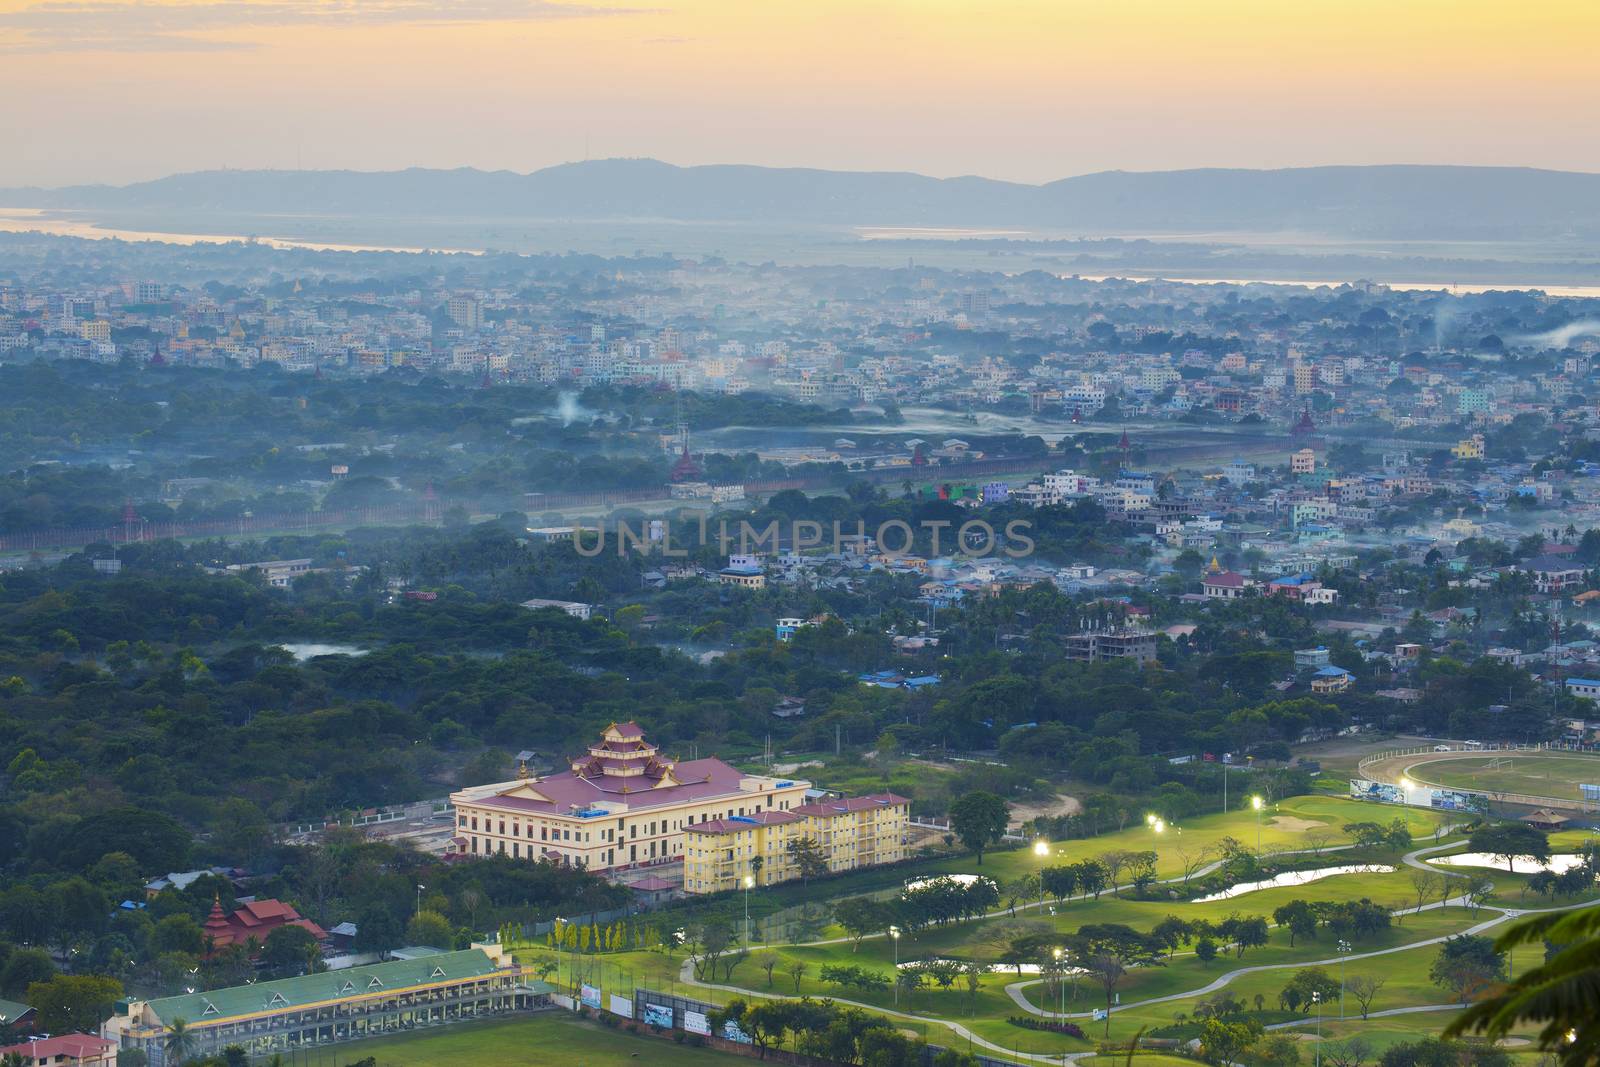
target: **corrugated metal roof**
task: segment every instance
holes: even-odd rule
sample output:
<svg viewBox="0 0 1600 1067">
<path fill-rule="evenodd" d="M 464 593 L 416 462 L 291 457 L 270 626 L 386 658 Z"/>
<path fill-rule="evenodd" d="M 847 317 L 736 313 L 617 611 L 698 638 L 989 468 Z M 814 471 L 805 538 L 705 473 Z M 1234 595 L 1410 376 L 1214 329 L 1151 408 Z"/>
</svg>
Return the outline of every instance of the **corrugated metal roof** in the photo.
<svg viewBox="0 0 1600 1067">
<path fill-rule="evenodd" d="M 149 1002 L 150 1009 L 162 1023 L 169 1025 L 180 1017 L 193 1026 L 256 1013 L 279 1011 L 298 1006 L 433 983 L 485 976 L 498 970 L 493 960 L 481 949 L 468 949 L 410 960 L 388 962 L 285 979 L 163 998 Z"/>
</svg>

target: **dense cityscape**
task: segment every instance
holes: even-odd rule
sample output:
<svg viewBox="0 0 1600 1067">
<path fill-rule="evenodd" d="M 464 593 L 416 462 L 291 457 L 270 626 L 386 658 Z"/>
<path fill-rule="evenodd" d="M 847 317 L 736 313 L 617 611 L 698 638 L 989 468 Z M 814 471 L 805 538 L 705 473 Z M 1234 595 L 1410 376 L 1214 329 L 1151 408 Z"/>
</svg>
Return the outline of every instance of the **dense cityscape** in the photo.
<svg viewBox="0 0 1600 1067">
<path fill-rule="evenodd" d="M 1600 154 L 1595 5 L 1147 3 L 503 0 L 0 0 L 0 309 L 0 1067 L 724 1067 L 1600 1067 Z"/>
</svg>

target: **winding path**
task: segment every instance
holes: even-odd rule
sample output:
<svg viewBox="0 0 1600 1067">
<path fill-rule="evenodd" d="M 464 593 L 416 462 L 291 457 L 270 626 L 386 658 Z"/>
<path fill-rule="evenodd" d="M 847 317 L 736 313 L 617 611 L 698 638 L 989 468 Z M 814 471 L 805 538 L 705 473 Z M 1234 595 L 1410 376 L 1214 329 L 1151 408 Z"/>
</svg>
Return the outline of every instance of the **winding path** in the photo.
<svg viewBox="0 0 1600 1067">
<path fill-rule="evenodd" d="M 1596 900 L 1586 903 L 1534 909 L 1516 909 L 1480 904 L 1483 910 L 1494 912 L 1494 916 L 1458 932 L 1410 942 L 1402 945 L 1341 957 L 1241 967 L 1225 973 L 1203 987 L 1117 1006 L 1121 1009 L 1138 1008 L 1206 995 L 1220 990 L 1241 976 L 1268 971 L 1317 966 L 1337 966 L 1343 961 L 1370 959 L 1440 944 L 1452 936 L 1480 934 L 1526 914 L 1567 911 L 1600 903 Z M 1022 994 L 1024 988 L 1042 983 L 1044 979 L 1032 979 L 1008 984 L 1005 988 L 1010 999 L 1025 1011 L 1044 1018 L 1068 1019 L 1092 1017 L 1093 1011 L 1059 1013 L 1039 1008 Z M 1405 854 L 1402 859 L 1406 865 L 1452 877 L 1465 878 L 1470 876 L 1457 872 L 1442 872 L 1421 862 L 1418 857 L 1458 847 L 1460 842 L 1421 847 Z M 1467 895 L 1430 903 L 1419 908 L 1408 908 L 1392 913 L 1396 915 L 1407 915 L 1448 906 L 1471 906 Z M 1369 1015 L 1401 1014 L 1406 1011 L 1442 1010 L 1432 1006 L 1412 1009 L 1398 1009 Z M 1287 1027 L 1305 1023 L 1278 1024 Z"/>
<path fill-rule="evenodd" d="M 1343 960 L 1371 959 L 1439 944 L 1456 934 L 1446 934 L 1374 951 L 1319 960 L 1248 966 L 1228 971 L 1202 987 L 1117 1006 L 1117 1011 L 1183 1000 L 1219 991 L 1241 976 L 1259 972 L 1339 964 Z M 923 1015 L 832 996 L 833 1003 L 857 1007 L 896 1019 L 942 1026 L 976 1046 L 996 1054 L 1041 1063 L 1074 1062 L 1096 1054 L 1092 1051 L 1062 1054 L 1020 1053 L 980 1036 L 957 1021 L 940 1016 Z M 679 982 L 685 986 L 725 992 L 748 998 L 788 1000 L 784 994 L 759 991 L 735 985 L 700 981 L 694 974 L 695 956 L 686 957 L 680 967 Z M 1600 904 L 1600 899 L 1588 903 L 1537 909 L 1514 909 L 1479 905 L 1495 915 L 1458 933 L 1479 934 L 1525 914 L 1563 911 Z M 1048 1019 L 1092 1019 L 1093 1011 L 1056 1013 L 1037 1007 L 1021 993 L 1024 988 L 1044 982 L 1038 978 L 1007 984 L 1005 991 L 1014 1004 L 1030 1014 Z M 1459 847 L 1460 841 L 1417 848 L 1403 855 L 1402 862 L 1407 866 L 1456 878 L 1471 877 L 1459 872 L 1442 871 L 1421 861 L 1421 857 Z M 1453 1009 L 1460 1005 L 1422 1005 L 1369 1012 L 1367 1019 Z M 1469 906 L 1468 896 L 1463 895 L 1392 913 L 1400 916 L 1448 906 Z M 773 947 L 817 947 L 852 942 L 853 938 L 843 937 L 768 946 Z M 1186 882 L 1216 869 L 1219 860 L 1185 876 L 1162 879 L 1157 884 Z M 1273 1024 L 1269 1030 L 1289 1029 L 1316 1021 L 1312 1019 Z M 1291 854 L 1331 852 L 1353 847 L 1341 844 L 1318 850 L 1302 850 Z M 1016 913 L 1008 907 L 988 913 L 980 918 L 1008 917 Z M 1065 901 L 1090 899 L 1091 894 L 1081 894 Z M 869 935 L 865 940 L 887 937 L 885 933 Z"/>
</svg>

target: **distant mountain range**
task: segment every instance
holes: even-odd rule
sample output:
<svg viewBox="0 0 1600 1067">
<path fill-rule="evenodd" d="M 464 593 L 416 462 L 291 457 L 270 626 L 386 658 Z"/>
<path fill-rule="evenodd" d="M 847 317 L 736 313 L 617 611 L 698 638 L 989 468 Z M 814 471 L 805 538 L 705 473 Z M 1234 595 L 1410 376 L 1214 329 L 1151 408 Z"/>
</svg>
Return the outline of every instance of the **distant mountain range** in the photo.
<svg viewBox="0 0 1600 1067">
<path fill-rule="evenodd" d="M 1411 165 L 1270 170 L 1204 169 L 1159 172 L 1099 172 L 1033 186 L 970 176 L 946 179 L 897 172 L 855 172 L 732 165 L 681 167 L 649 159 L 611 159 L 553 166 L 526 175 L 504 171 L 413 169 L 386 172 L 228 170 L 187 173 L 132 185 L 0 190 L 0 206 L 216 215 L 494 218 L 771 223 L 826 226 L 995 227 L 1091 234 L 1250 232 L 1295 231 L 1332 237 L 1434 240 L 1528 240 L 1600 236 L 1600 174 L 1518 168 Z"/>
</svg>

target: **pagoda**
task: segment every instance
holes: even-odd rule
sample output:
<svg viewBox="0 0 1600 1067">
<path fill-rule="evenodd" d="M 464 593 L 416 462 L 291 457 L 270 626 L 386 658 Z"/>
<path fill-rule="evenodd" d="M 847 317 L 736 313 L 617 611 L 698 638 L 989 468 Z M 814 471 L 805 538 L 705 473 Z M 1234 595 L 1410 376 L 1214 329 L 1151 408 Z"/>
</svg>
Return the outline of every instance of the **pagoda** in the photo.
<svg viewBox="0 0 1600 1067">
<path fill-rule="evenodd" d="M 219 895 L 214 895 L 213 906 L 203 926 L 203 941 L 208 955 L 220 948 L 231 944 L 234 940 L 232 928 L 227 915 L 221 907 Z"/>
<path fill-rule="evenodd" d="M 681 452 L 670 473 L 670 480 L 675 483 L 696 480 L 701 476 L 702 470 L 689 451 L 687 441 L 684 442 Z"/>
<path fill-rule="evenodd" d="M 586 753 L 572 760 L 570 766 L 574 774 L 581 779 L 622 779 L 624 789 L 679 784 L 672 774 L 674 763 L 660 758 L 657 746 L 647 740 L 642 729 L 635 722 L 608 725 L 596 743 L 590 745 Z"/>
<path fill-rule="evenodd" d="M 1309 436 L 1314 433 L 1316 428 L 1308 408 L 1303 408 L 1297 421 L 1292 428 L 1292 436 L 1297 438 Z"/>
</svg>

